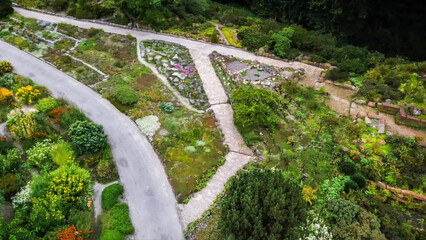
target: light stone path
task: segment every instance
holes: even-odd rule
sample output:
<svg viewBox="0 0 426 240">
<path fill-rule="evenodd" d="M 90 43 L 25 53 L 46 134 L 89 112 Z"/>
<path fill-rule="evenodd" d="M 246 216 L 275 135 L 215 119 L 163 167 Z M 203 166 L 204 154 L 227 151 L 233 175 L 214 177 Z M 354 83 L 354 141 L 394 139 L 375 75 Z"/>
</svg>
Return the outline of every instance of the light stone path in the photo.
<svg viewBox="0 0 426 240">
<path fill-rule="evenodd" d="M 148 67 L 161 81 L 175 96 L 181 104 L 191 111 L 198 113 L 203 113 L 204 111 L 196 109 L 190 104 L 188 99 L 184 97 L 173 87 L 170 84 L 166 77 L 162 74 L 160 74 L 153 64 L 151 64 L 147 62 L 141 57 L 141 53 L 140 44 L 143 44 L 139 42 L 137 42 L 137 54 L 139 62 L 144 65 Z"/>
</svg>

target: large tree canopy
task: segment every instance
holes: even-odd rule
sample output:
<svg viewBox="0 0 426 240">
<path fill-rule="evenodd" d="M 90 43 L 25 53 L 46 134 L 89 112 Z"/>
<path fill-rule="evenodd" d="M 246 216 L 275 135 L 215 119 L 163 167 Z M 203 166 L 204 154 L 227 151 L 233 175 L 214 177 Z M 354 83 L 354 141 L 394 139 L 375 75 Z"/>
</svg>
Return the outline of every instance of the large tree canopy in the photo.
<svg viewBox="0 0 426 240">
<path fill-rule="evenodd" d="M 222 211 L 219 224 L 221 231 L 226 235 L 234 235 L 236 239 L 299 239 L 300 235 L 299 226 L 305 223 L 306 217 L 305 202 L 302 197 L 302 191 L 298 184 L 288 179 L 284 178 L 280 171 L 276 171 L 255 169 L 241 175 L 233 180 L 229 189 L 227 192 L 228 196 L 222 201 Z"/>
<path fill-rule="evenodd" d="M 0 0 L 0 18 L 2 18 L 13 12 L 12 3 L 12 1 L 10 0 Z"/>
</svg>

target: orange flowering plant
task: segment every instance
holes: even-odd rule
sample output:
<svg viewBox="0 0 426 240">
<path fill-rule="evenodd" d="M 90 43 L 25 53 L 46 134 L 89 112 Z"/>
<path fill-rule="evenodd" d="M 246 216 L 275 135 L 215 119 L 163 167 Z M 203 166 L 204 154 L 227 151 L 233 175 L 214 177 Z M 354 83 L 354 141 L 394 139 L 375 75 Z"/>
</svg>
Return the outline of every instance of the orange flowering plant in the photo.
<svg viewBox="0 0 426 240">
<path fill-rule="evenodd" d="M 57 239 L 60 240 L 81 240 L 88 239 L 93 231 L 91 230 L 87 231 L 86 229 L 82 228 L 81 230 L 77 230 L 75 226 L 73 225 L 71 225 L 64 230 L 57 233 Z"/>
</svg>

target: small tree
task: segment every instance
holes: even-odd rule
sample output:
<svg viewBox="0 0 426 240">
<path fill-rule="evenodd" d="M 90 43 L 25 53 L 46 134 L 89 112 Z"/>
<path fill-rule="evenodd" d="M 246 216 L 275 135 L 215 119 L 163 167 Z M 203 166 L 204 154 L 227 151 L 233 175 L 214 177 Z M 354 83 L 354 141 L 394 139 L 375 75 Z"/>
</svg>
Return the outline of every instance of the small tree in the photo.
<svg viewBox="0 0 426 240">
<path fill-rule="evenodd" d="M 256 169 L 243 174 L 233 180 L 228 191 L 228 197 L 223 200 L 222 205 L 222 210 L 219 223 L 219 227 L 222 232 L 227 235 L 235 235 L 236 239 L 298 239 L 300 235 L 299 227 L 305 223 L 306 217 L 306 205 L 302 195 L 302 189 L 294 182 L 283 177 L 281 171 L 276 171 Z"/>
<path fill-rule="evenodd" d="M 271 39 L 274 43 L 274 50 L 276 54 L 280 57 L 285 57 L 288 51 L 291 47 L 291 39 L 295 31 L 291 28 L 287 27 L 288 28 L 283 28 L 280 32 L 272 35 Z"/>
<path fill-rule="evenodd" d="M 78 150 L 84 153 L 95 153 L 101 151 L 105 147 L 106 143 L 107 137 L 104 133 L 102 126 L 93 123 L 88 121 L 77 121 L 70 126 L 69 135 L 73 143 L 77 146 Z"/>
</svg>

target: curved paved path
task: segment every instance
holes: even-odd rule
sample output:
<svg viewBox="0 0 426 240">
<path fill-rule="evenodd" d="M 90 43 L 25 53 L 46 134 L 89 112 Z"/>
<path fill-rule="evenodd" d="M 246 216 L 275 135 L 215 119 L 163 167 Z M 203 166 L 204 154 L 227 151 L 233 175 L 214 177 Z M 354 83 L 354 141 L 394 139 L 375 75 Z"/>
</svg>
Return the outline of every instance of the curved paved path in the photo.
<svg viewBox="0 0 426 240">
<path fill-rule="evenodd" d="M 168 182 L 166 174 L 160 161 L 147 140 L 139 131 L 137 127 L 131 120 L 116 109 L 112 104 L 84 85 L 50 65 L 0 40 L 0 59 L 6 59 L 12 63 L 17 73 L 29 77 L 38 84 L 48 87 L 54 97 L 62 97 L 79 107 L 90 119 L 103 126 L 110 143 L 121 181 L 125 189 L 125 194 L 130 210 L 130 214 L 135 230 L 135 239 L 183 239 L 182 229 L 179 219 L 175 197 Z"/>
</svg>

